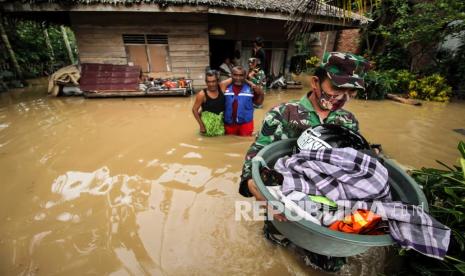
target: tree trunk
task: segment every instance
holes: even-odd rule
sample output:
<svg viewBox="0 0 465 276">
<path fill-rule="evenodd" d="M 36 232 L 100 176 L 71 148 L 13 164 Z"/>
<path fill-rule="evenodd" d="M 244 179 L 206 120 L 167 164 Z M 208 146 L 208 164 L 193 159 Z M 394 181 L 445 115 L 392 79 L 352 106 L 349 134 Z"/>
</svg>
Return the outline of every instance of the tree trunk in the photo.
<svg viewBox="0 0 465 276">
<path fill-rule="evenodd" d="M 44 37 L 45 39 L 45 43 L 48 50 L 50 63 L 49 66 L 49 72 L 52 73 L 53 69 L 54 61 L 55 63 L 54 54 L 53 47 L 52 47 L 48 32 L 46 26 L 42 26 L 43 30 Z"/>
<path fill-rule="evenodd" d="M 365 37 L 366 49 L 367 49 L 370 56 L 372 55 L 372 51 L 371 53 L 372 50 L 370 45 L 369 36 L 367 32 L 367 30 L 366 28 L 363 32 L 365 33 Z"/>
<path fill-rule="evenodd" d="M 370 50 L 370 55 L 374 53 L 375 50 L 377 45 L 378 39 L 379 36 L 377 35 L 376 34 Z"/>
<path fill-rule="evenodd" d="M 324 45 L 323 52 L 321 58 L 322 59 L 327 50 L 328 39 L 329 37 L 329 33 L 328 31 L 324 33 L 326 34 Z"/>
<path fill-rule="evenodd" d="M 74 59 L 70 45 L 69 40 L 67 35 L 66 30 L 64 26 L 60 26 L 63 38 L 67 51 L 69 59 L 72 65 L 73 63 L 74 65 Z"/>
<path fill-rule="evenodd" d="M 42 30 L 44 33 L 45 42 L 45 46 L 47 46 L 48 53 L 48 57 L 50 60 L 50 67 L 53 67 L 53 65 L 55 62 L 55 54 L 53 51 L 52 43 L 50 41 L 50 36 L 48 35 L 48 31 L 46 26 L 42 25 Z"/>
<path fill-rule="evenodd" d="M 421 106 L 422 104 L 421 102 L 413 99 L 406 99 L 396 95 L 388 93 L 386 96 L 387 98 L 398 102 L 412 105 Z"/>
<path fill-rule="evenodd" d="M 22 71 L 16 58 L 16 56 L 12 48 L 10 43 L 6 32 L 3 25 L 3 18 L 1 14 L 0 15 L 0 33 L 3 44 L 4 42 L 5 47 L 7 50 L 10 57 L 11 62 L 16 72 L 19 79 L 19 80 L 23 80 L 23 76 Z"/>
</svg>

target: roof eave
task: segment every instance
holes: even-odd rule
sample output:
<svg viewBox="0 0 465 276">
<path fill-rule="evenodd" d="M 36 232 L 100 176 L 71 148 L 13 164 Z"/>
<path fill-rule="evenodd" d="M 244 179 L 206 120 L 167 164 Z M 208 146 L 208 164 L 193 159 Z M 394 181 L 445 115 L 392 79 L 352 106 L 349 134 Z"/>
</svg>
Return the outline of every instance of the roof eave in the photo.
<svg viewBox="0 0 465 276">
<path fill-rule="evenodd" d="M 67 5 L 55 3 L 39 3 L 31 4 L 27 2 L 0 2 L 0 6 L 3 11 L 8 13 L 21 12 L 113 12 L 144 12 L 187 13 L 212 14 L 239 16 L 288 21 L 293 19 L 291 13 L 285 13 L 277 11 L 250 9 L 221 7 L 217 7 L 198 5 L 170 5 L 166 6 L 150 3 L 143 3 L 135 5 L 113 5 L 109 4 L 75 5 Z M 310 16 L 307 21 L 311 23 L 338 26 L 344 28 L 355 28 L 367 23 L 370 19 L 357 14 L 334 17 L 327 15 Z"/>
</svg>

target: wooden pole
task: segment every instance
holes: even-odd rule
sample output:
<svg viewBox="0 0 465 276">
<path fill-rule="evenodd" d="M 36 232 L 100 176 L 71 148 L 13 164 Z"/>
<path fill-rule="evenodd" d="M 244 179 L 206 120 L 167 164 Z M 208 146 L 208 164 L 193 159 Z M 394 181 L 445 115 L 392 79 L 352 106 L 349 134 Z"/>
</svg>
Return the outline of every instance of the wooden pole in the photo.
<svg viewBox="0 0 465 276">
<path fill-rule="evenodd" d="M 70 44 L 66 31 L 65 27 L 63 25 L 61 26 L 60 26 L 63 38 L 67 51 L 69 59 L 72 65 L 73 63 L 74 65 L 74 59 L 70 45 Z"/>
<path fill-rule="evenodd" d="M 322 60 L 327 50 L 327 46 L 329 37 L 329 32 L 325 32 L 326 35 L 324 45 L 322 56 L 319 58 Z"/>
<path fill-rule="evenodd" d="M 23 76 L 22 71 L 16 58 L 16 56 L 13 50 L 9 41 L 9 39 L 3 25 L 3 18 L 1 12 L 0 15 L 0 33 L 3 44 L 4 42 L 5 47 L 7 50 L 10 57 L 11 63 L 12 63 L 15 70 L 19 79 L 19 80 L 23 80 Z"/>
<path fill-rule="evenodd" d="M 54 57 L 54 53 L 53 49 L 48 32 L 47 28 L 44 24 L 42 25 L 44 37 L 45 39 L 45 43 L 48 50 L 50 63 L 49 68 L 50 73 L 52 73 L 53 67 L 55 61 Z"/>
</svg>

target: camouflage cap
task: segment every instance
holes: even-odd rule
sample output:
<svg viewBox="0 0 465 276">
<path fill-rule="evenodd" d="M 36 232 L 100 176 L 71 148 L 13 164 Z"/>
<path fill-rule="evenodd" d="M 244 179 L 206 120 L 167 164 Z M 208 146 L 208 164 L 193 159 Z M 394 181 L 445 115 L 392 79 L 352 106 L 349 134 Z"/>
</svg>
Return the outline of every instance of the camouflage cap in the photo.
<svg viewBox="0 0 465 276">
<path fill-rule="evenodd" d="M 320 67 L 326 70 L 328 76 L 334 86 L 341 88 L 365 89 L 364 77 L 366 73 L 370 68 L 369 62 L 360 56 L 349 53 L 335 52 L 326 52 L 323 57 Z"/>
</svg>

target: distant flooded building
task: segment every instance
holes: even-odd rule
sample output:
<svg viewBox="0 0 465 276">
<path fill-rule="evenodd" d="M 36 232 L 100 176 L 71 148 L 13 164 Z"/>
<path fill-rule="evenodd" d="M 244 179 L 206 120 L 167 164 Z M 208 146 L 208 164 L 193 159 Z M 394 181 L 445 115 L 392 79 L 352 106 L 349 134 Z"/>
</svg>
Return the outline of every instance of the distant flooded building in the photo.
<svg viewBox="0 0 465 276">
<path fill-rule="evenodd" d="M 210 1 L 206 0 L 190 1 L 173 0 L 133 1 L 116 0 L 112 1 L 67 1 L 38 0 L 34 1 L 10 1 L 0 2 L 0 11 L 7 15 L 54 22 L 69 25 L 76 35 L 80 63 L 135 64 L 141 66 L 144 73 L 154 77 L 187 77 L 193 79 L 195 87 L 203 87 L 204 72 L 207 67 L 218 68 L 225 58 L 240 54 L 239 63 L 246 65 L 245 61 L 251 56 L 253 40 L 258 36 L 264 38 L 264 47 L 268 66 L 268 74 L 277 75 L 284 71 L 294 52 L 294 42 L 288 39 L 285 25 L 291 13 L 297 8 L 301 0 L 278 1 L 261 0 L 249 1 Z M 314 24 L 311 31 L 335 30 L 358 27 L 365 18 L 355 14 L 345 18 L 321 11 L 316 15 L 312 15 L 309 20 Z"/>
</svg>

